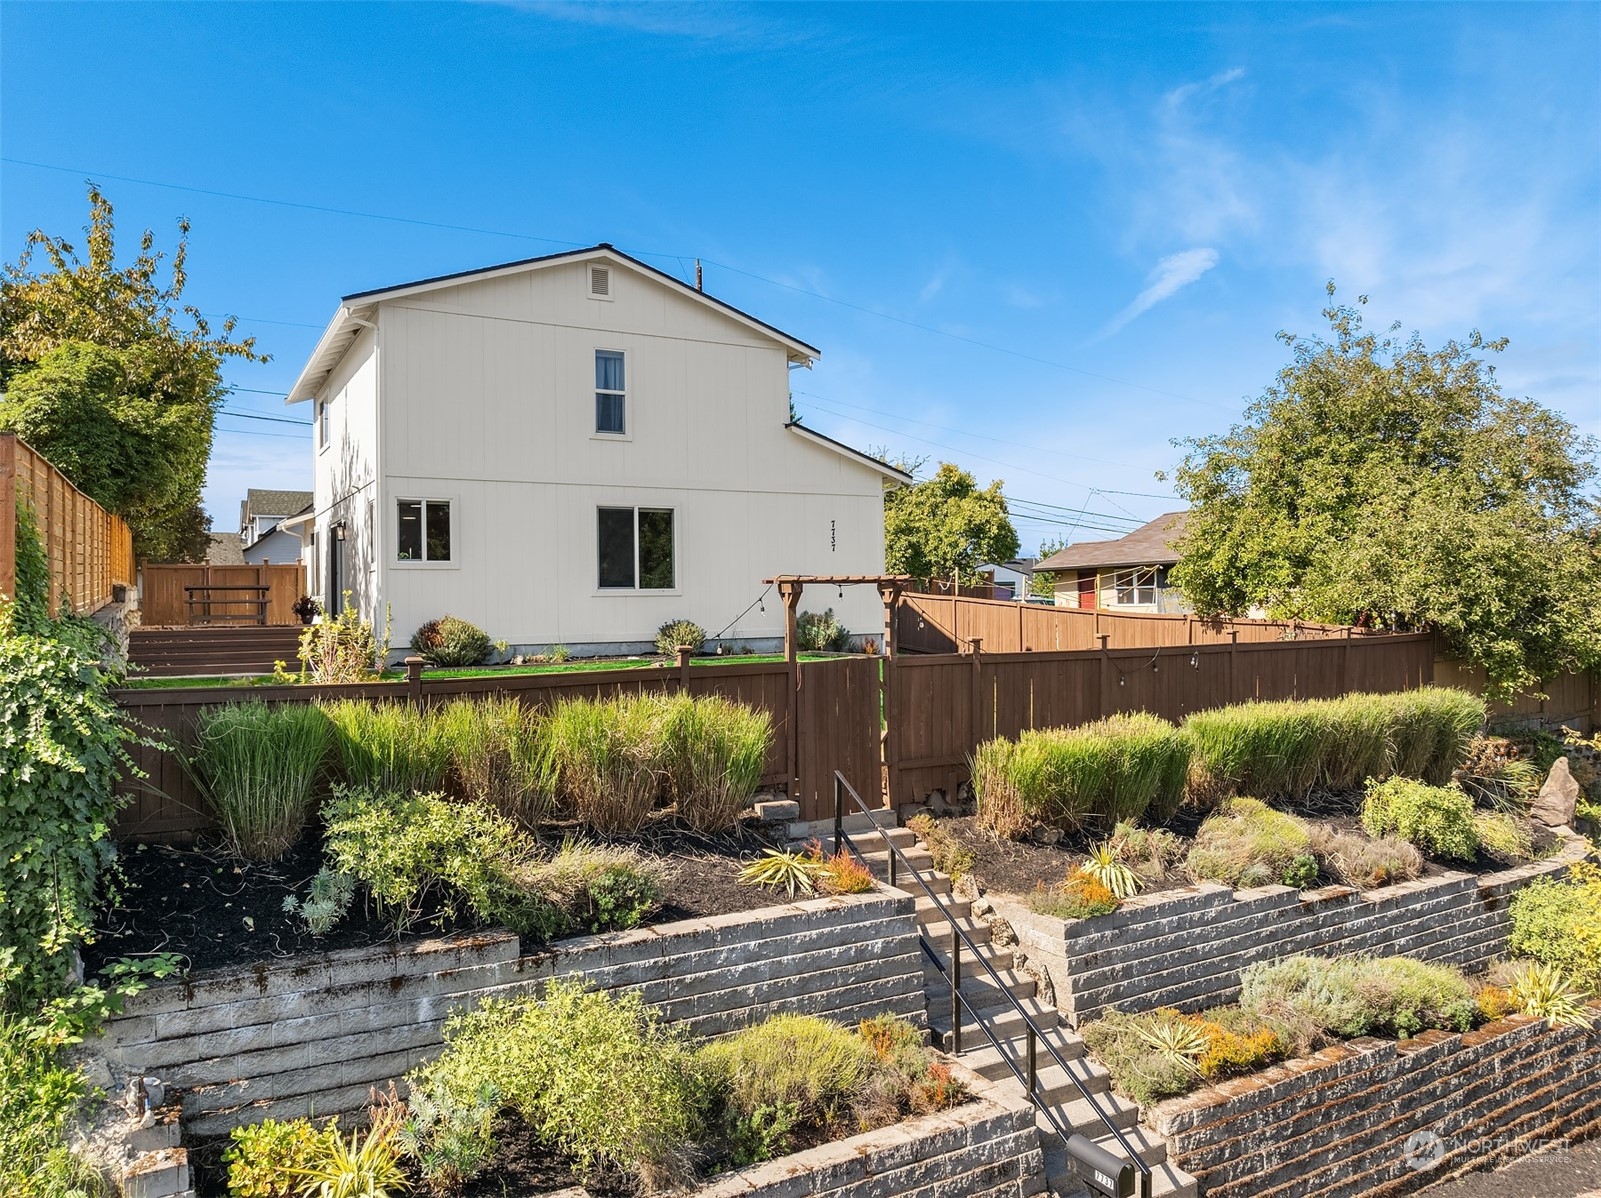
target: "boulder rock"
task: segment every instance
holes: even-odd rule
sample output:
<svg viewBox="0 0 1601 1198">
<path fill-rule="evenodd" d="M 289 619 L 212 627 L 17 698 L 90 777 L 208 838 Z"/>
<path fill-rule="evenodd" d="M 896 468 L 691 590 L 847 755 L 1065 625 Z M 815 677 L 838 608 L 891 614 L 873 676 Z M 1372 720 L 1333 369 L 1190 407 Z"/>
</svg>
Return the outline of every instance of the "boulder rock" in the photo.
<svg viewBox="0 0 1601 1198">
<path fill-rule="evenodd" d="M 1581 796 L 1581 790 L 1571 772 L 1567 758 L 1561 755 L 1556 760 L 1531 809 L 1531 814 L 1534 819 L 1548 827 L 1573 827 L 1577 802 Z"/>
</svg>

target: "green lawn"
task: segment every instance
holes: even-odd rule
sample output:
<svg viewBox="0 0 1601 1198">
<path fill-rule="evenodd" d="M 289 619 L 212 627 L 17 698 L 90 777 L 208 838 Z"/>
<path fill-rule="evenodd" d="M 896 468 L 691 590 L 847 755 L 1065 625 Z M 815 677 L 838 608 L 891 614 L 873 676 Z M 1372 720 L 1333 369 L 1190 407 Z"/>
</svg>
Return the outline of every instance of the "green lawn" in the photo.
<svg viewBox="0 0 1601 1198">
<path fill-rule="evenodd" d="M 489 666 L 424 670 L 424 678 L 444 679 L 536 674 L 569 673 L 657 667 L 673 668 L 658 657 L 599 660 L 572 660 L 562 663 L 549 663 L 518 666 Z M 174 689 L 216 687 L 245 688 L 273 684 L 271 674 L 251 677 L 186 677 L 172 678 L 133 676 L 124 684 L 128 689 Z M 690 659 L 692 667 L 783 662 L 782 654 L 753 655 L 702 656 Z M 405 671 L 391 668 L 381 676 L 381 681 L 396 681 L 405 679 Z M 827 660 L 830 654 L 802 653 L 801 661 Z"/>
</svg>

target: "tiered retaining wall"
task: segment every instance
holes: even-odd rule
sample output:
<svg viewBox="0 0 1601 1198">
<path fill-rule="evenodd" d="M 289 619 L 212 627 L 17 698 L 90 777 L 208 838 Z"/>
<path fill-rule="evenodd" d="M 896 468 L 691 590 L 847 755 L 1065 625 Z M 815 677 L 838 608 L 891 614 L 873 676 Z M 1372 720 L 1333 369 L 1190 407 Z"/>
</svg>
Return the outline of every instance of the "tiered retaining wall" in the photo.
<svg viewBox="0 0 1601 1198">
<path fill-rule="evenodd" d="M 634 989 L 697 1037 L 720 1034 L 785 1010 L 849 1020 L 889 1011 L 923 1024 L 922 974 L 912 898 L 898 891 L 880 890 L 865 895 L 807 900 L 753 911 L 563 941 L 537 954 L 521 956 L 516 935 L 497 933 L 291 959 L 151 988 L 133 999 L 90 1050 L 104 1060 L 119 1087 L 125 1077 L 153 1075 L 181 1093 L 185 1132 L 206 1137 L 267 1117 L 338 1113 L 364 1107 L 371 1087 L 386 1084 L 438 1050 L 445 1017 L 484 998 L 532 992 L 549 979 L 580 975 L 603 989 Z"/>
<path fill-rule="evenodd" d="M 1466 1034 L 1433 1031 L 1400 1043 L 1363 1038 L 1332 1047 L 1317 1054 L 1156 1105 L 1146 1120 L 1170 1142 L 1170 1159 L 1197 1178 L 1207 1198 L 1370 1198 L 1413 1193 L 1441 1177 L 1576 1140 L 1601 1128 L 1601 1030 L 1549 1029 L 1542 1020 L 1517 1015 Z"/>
<path fill-rule="evenodd" d="M 697 1198 L 790 1198 L 800 1195 L 834 1198 L 933 1198 L 950 1194 L 973 1198 L 1023 1198 L 1045 1192 L 1044 1167 L 1032 1106 L 1022 1097 L 952 1061 L 952 1073 L 972 1094 L 975 1100 L 955 1109 L 917 1118 L 728 1174 L 695 1191 Z"/>
<path fill-rule="evenodd" d="M 1281 885 L 1235 891 L 1224 885 L 1206 884 L 1127 899 L 1115 913 L 1086 920 L 1063 920 L 1037 914 L 1018 902 L 994 898 L 995 911 L 1011 924 L 1032 964 L 1043 968 L 1053 984 L 1057 1008 L 1074 1019 L 1092 1018 L 1111 1006 L 1140 1011 L 1162 1006 L 1190 1008 L 1230 1001 L 1238 995 L 1241 971 L 1252 963 L 1305 952 L 1327 956 L 1358 952 L 1409 956 L 1478 970 L 1506 952 L 1511 894 L 1536 878 L 1561 874 L 1587 853 L 1587 841 L 1569 834 L 1558 853 L 1544 860 L 1484 876 L 1455 872 L 1363 892 L 1342 885 L 1303 893 Z"/>
</svg>

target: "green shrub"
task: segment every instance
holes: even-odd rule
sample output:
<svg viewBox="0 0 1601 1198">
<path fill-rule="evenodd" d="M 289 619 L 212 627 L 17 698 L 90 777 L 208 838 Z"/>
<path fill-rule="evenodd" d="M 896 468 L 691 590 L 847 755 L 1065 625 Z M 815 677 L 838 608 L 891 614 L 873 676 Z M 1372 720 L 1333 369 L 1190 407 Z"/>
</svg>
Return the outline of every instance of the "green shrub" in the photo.
<svg viewBox="0 0 1601 1198">
<path fill-rule="evenodd" d="M 431 713 L 420 711 L 403 702 L 369 702 L 351 699 L 326 703 L 323 708 L 333 728 L 333 744 L 343 779 L 351 788 L 377 791 L 430 792 L 441 790 L 450 761 L 451 747 L 442 724 Z"/>
<path fill-rule="evenodd" d="M 1304 1022 L 1318 1031 L 1345 1038 L 1380 1033 L 1408 1037 L 1430 1028 L 1465 1031 L 1478 1019 L 1474 990 L 1457 968 L 1400 957 L 1352 956 L 1332 959 L 1298 956 L 1272 962 L 1258 962 L 1242 971 L 1241 1007 L 1263 1018 Z"/>
<path fill-rule="evenodd" d="M 410 644 L 413 651 L 434 667 L 467 667 L 479 665 L 488 659 L 492 646 L 489 636 L 481 629 L 467 621 L 448 614 L 440 618 L 426 622 L 412 636 Z"/>
<path fill-rule="evenodd" d="M 216 815 L 234 854 L 253 860 L 277 859 L 298 840 L 311 813 L 331 734 L 328 718 L 316 705 L 292 703 L 270 706 L 258 700 L 202 709 L 198 716 L 195 747 L 184 763 Z"/>
<path fill-rule="evenodd" d="M 657 652 L 666 657 L 674 657 L 679 646 L 686 646 L 696 653 L 700 652 L 706 639 L 706 631 L 693 621 L 685 619 L 670 620 L 661 625 L 655 638 L 655 645 Z"/>
<path fill-rule="evenodd" d="M 107 1192 L 97 1171 L 88 1166 L 68 1146 L 68 1134 L 77 1115 L 87 1101 L 89 1088 L 81 1072 L 60 1062 L 55 1051 L 38 1039 L 38 1024 L 0 1015 L 0 1192 L 10 1198 L 87 1198 Z"/>
<path fill-rule="evenodd" d="M 636 832 L 651 814 L 662 788 L 664 775 L 663 744 L 668 702 L 664 696 L 652 694 L 625 694 L 609 700 L 567 699 L 556 703 L 547 718 L 560 792 L 581 822 L 600 832 Z"/>
<path fill-rule="evenodd" d="M 1377 888 L 1413 879 L 1421 875 L 1423 868 L 1423 856 L 1416 847 L 1396 837 L 1384 837 L 1374 840 L 1358 835 L 1338 831 L 1326 825 L 1311 827 L 1311 850 L 1326 872 L 1344 884 L 1362 889 Z"/>
<path fill-rule="evenodd" d="M 842 652 L 848 647 L 851 633 L 838 619 L 831 608 L 822 613 L 802 612 L 797 619 L 796 641 L 798 650 L 813 652 Z"/>
<path fill-rule="evenodd" d="M 1109 830 L 1120 821 L 1133 821 L 1145 816 L 1159 822 L 1173 814 L 1182 800 L 1190 753 L 1188 740 L 1169 723 L 1146 713 L 1130 713 L 1072 729 L 1028 730 L 1015 741 L 996 739 L 979 744 L 971 763 L 980 824 L 1002 836 L 1019 837 L 1042 825 L 1071 831 L 1089 825 Z"/>
<path fill-rule="evenodd" d="M 549 818 L 554 808 L 556 769 L 548 724 L 513 698 L 485 697 L 481 699 L 458 699 L 434 710 L 432 717 L 448 750 L 453 790 L 463 798 L 481 802 L 530 828 Z"/>
<path fill-rule="evenodd" d="M 1274 810 L 1254 798 L 1236 798 L 1202 823 L 1186 861 L 1186 868 L 1196 880 L 1221 882 L 1236 887 L 1253 887 L 1277 883 L 1303 889 L 1315 883 L 1319 871 L 1312 852 L 1309 828 L 1299 819 Z"/>
<path fill-rule="evenodd" d="M 711 1042 L 699 1050 L 698 1058 L 712 1085 L 738 1111 L 748 1116 L 763 1108 L 788 1109 L 799 1120 L 824 1125 L 832 1125 L 862 1089 L 875 1057 L 861 1035 L 828 1020 L 808 1015 L 779 1015 L 744 1031 Z"/>
<path fill-rule="evenodd" d="M 1118 1090 L 1140 1104 L 1146 1105 L 1191 1090 L 1199 1080 L 1197 1067 L 1158 1050 L 1144 1034 L 1156 1021 L 1176 1012 L 1159 1011 L 1135 1015 L 1109 1010 L 1098 1018 L 1081 1025 L 1080 1034 L 1096 1059 L 1108 1069 Z"/>
<path fill-rule="evenodd" d="M 338 1135 L 337 1120 L 331 1118 L 320 1128 L 307 1119 L 278 1120 L 269 1118 L 258 1124 L 234 1128 L 230 1135 L 230 1145 L 223 1151 L 222 1162 L 227 1169 L 229 1198 L 298 1198 L 305 1186 L 304 1172 L 328 1156 Z"/>
<path fill-rule="evenodd" d="M 26 1008 L 54 995 L 65 984 L 72 947 L 91 930 L 103 873 L 115 857 L 108 833 L 123 799 L 114 792 L 117 777 L 138 774 L 123 745 L 131 736 L 107 690 L 116 678 L 101 667 L 102 643 L 91 630 L 72 620 L 53 621 L 33 634 L 16 631 L 11 605 L 0 603 L 0 1012 Z"/>
<path fill-rule="evenodd" d="M 682 695 L 666 700 L 661 743 L 668 796 L 676 804 L 679 815 L 700 833 L 715 833 L 730 830 L 747 808 L 763 776 L 773 737 L 770 715 L 720 696 L 691 697 Z"/>
<path fill-rule="evenodd" d="M 1361 815 L 1363 826 L 1369 834 L 1376 837 L 1395 834 L 1431 856 L 1466 861 L 1475 860 L 1480 841 L 1472 801 L 1460 788 L 1435 786 L 1401 777 L 1393 777 L 1382 782 L 1370 782 Z"/>
<path fill-rule="evenodd" d="M 1509 812 L 1495 812 L 1479 811 L 1472 817 L 1480 846 L 1491 854 L 1512 861 L 1522 861 L 1530 859 L 1534 852 L 1532 834 L 1527 824 Z"/>
<path fill-rule="evenodd" d="M 50 582 L 48 557 L 41 538 L 31 502 L 19 494 L 15 507 L 14 595 L 3 597 L 11 600 L 15 631 L 37 635 L 48 633 L 50 622 Z"/>
<path fill-rule="evenodd" d="M 366 885 L 381 915 L 393 920 L 398 930 L 413 926 L 431 906 L 443 903 L 466 908 L 482 921 L 505 924 L 515 930 L 547 934 L 562 921 L 547 901 L 519 883 L 519 872 L 534 856 L 534 843 L 503 817 L 477 804 L 452 803 L 440 796 L 342 790 L 325 806 L 326 850 L 332 868 Z"/>
<path fill-rule="evenodd" d="M 573 931 L 597 932 L 635 927 L 660 906 L 664 874 L 662 865 L 630 846 L 599 845 L 568 837 L 552 857 L 521 862 L 510 871 L 521 890 L 537 895 L 560 915 L 560 924 L 549 933 Z"/>
<path fill-rule="evenodd" d="M 346 683 L 367 681 L 374 676 L 387 656 L 390 632 L 387 626 L 381 638 L 376 635 L 372 626 L 351 602 L 350 592 L 345 591 L 343 605 L 337 616 L 330 618 L 325 615 L 320 622 L 306 627 L 301 634 L 298 653 L 303 666 L 303 678 L 315 683 Z"/>
<path fill-rule="evenodd" d="M 1466 756 L 1468 745 L 1484 721 L 1484 701 L 1463 691 L 1432 687 L 1411 691 L 1381 694 L 1355 693 L 1331 700 L 1255 702 L 1191 714 L 1183 726 L 1194 747 L 1191 796 L 1201 803 L 1211 803 L 1241 792 L 1269 797 L 1302 795 L 1316 785 L 1345 790 L 1392 773 L 1446 782 Z"/>
<path fill-rule="evenodd" d="M 1601 868 L 1589 862 L 1572 867 L 1568 880 L 1539 879 L 1515 893 L 1510 904 L 1511 929 L 1509 945 L 1510 952 L 1559 968 L 1573 984 L 1592 992 L 1601 991 Z"/>
<path fill-rule="evenodd" d="M 638 1176 L 650 1187 L 661 1187 L 690 1180 L 693 1142 L 700 1129 L 701 1094 L 693 1057 L 683 1038 L 632 992 L 612 994 L 588 989 L 581 981 L 550 981 L 542 997 L 484 1001 L 475 1011 L 453 1015 L 445 1024 L 443 1054 L 408 1074 L 409 1086 L 436 1104 L 473 1105 L 488 1086 L 504 1107 L 517 1111 L 543 1143 L 574 1158 L 581 1176 L 609 1166 Z"/>
</svg>

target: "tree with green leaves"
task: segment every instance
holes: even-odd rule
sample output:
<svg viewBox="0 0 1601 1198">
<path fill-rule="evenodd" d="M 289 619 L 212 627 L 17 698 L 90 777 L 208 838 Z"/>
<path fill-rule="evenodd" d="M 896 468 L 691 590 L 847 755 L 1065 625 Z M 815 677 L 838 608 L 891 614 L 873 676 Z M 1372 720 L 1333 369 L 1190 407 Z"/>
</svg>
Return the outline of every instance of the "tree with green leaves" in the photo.
<svg viewBox="0 0 1601 1198">
<path fill-rule="evenodd" d="M 942 463 L 933 477 L 909 487 L 887 490 L 885 498 L 886 565 L 890 571 L 920 578 L 950 579 L 954 576 L 964 583 L 978 582 L 977 567 L 987 562 L 1004 562 L 1016 556 L 1020 544 L 1009 514 L 1000 479 L 981 490 L 972 475 L 949 463 Z"/>
<path fill-rule="evenodd" d="M 1537 691 L 1541 679 L 1601 663 L 1601 509 L 1595 492 L 1597 446 L 1564 418 L 1532 400 L 1505 395 L 1485 357 L 1506 347 L 1477 333 L 1430 352 L 1417 334 L 1401 339 L 1396 324 L 1382 337 L 1364 329 L 1359 307 L 1335 305 L 1330 283 L 1329 338 L 1280 334 L 1293 360 L 1228 433 L 1178 442 L 1188 452 L 1174 474 L 1175 490 L 1192 505 L 1173 578 L 1201 615 L 1238 613 L 1258 604 L 1272 615 L 1396 630 L 1433 630 L 1449 654 L 1484 668 L 1494 699 Z"/>
<path fill-rule="evenodd" d="M 35 230 L 18 262 L 6 265 L 0 284 L 0 428 L 15 431 L 100 504 L 129 521 L 141 560 L 196 560 L 205 556 L 209 524 L 200 506 L 216 412 L 227 394 L 220 371 L 224 358 L 264 361 L 252 338 L 234 339 L 233 317 L 215 330 L 195 307 L 183 303 L 189 224 L 182 219 L 166 280 L 161 277 L 167 255 L 154 249 L 154 234 L 146 229 L 133 262 L 120 268 L 116 263 L 113 208 L 92 183 L 86 259 L 66 240 Z M 47 269 L 35 269 L 35 254 L 43 254 Z"/>
</svg>

